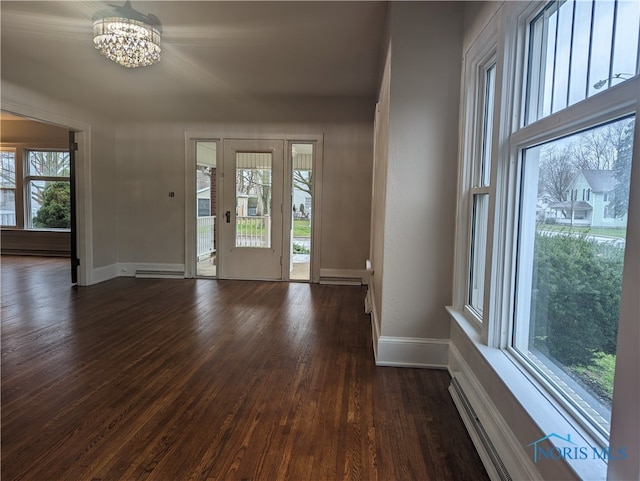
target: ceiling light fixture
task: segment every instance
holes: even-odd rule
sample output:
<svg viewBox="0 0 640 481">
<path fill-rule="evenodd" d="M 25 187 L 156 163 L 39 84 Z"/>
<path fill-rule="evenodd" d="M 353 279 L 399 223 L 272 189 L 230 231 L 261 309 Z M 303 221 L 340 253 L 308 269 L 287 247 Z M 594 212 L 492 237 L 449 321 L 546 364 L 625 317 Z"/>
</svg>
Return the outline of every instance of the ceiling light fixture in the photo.
<svg viewBox="0 0 640 481">
<path fill-rule="evenodd" d="M 152 65 L 160 60 L 161 47 L 160 47 L 162 27 L 158 18 L 151 14 L 145 15 L 135 10 L 131 5 L 130 1 L 126 1 L 122 7 L 110 5 L 114 10 L 98 12 L 93 18 L 94 45 L 105 56 L 111 60 L 127 68 L 133 68 Z"/>
</svg>

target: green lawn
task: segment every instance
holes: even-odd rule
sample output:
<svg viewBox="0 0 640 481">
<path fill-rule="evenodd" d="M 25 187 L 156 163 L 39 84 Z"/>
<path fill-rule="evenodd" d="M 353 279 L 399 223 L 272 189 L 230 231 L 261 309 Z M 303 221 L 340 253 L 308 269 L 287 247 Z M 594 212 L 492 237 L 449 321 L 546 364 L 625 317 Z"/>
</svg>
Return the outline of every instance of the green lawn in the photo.
<svg viewBox="0 0 640 481">
<path fill-rule="evenodd" d="M 611 354 L 606 354 L 603 352 L 596 352 L 592 364 L 588 366 L 573 366 L 569 368 L 601 396 L 611 402 L 613 391 L 613 386 L 615 367 L 616 356 Z"/>
<path fill-rule="evenodd" d="M 544 231 L 571 232 L 606 236 L 624 239 L 626 238 L 626 229 L 624 228 L 589 227 L 576 226 L 572 227 L 562 225 L 546 224 L 538 224 L 538 230 Z"/>
<path fill-rule="evenodd" d="M 293 225 L 293 237 L 311 237 L 311 228 L 310 221 L 305 219 L 301 219 L 299 220 L 294 220 Z"/>
</svg>

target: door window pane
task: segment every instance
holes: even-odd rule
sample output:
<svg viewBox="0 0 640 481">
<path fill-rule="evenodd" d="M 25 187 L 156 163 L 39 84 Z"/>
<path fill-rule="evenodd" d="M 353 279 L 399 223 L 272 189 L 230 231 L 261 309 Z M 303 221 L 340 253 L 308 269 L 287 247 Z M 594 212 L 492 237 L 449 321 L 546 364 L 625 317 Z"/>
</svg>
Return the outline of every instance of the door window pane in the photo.
<svg viewBox="0 0 640 481">
<path fill-rule="evenodd" d="M 236 247 L 271 248 L 272 181 L 272 154 L 268 152 L 237 152 L 236 157 Z"/>
</svg>

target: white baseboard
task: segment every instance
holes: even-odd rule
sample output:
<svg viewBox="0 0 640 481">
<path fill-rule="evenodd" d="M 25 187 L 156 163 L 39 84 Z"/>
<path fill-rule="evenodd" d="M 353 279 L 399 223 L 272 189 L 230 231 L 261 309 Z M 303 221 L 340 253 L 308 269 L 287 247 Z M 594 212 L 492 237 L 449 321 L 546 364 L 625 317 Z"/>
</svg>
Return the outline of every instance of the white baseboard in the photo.
<svg viewBox="0 0 640 481">
<path fill-rule="evenodd" d="M 366 285 L 368 282 L 369 274 L 366 269 L 336 269 L 320 268 L 320 278 L 319 283 L 322 284 L 349 285 Z"/>
<path fill-rule="evenodd" d="M 455 373 L 450 369 L 451 376 L 457 380 L 483 429 L 512 480 L 526 480 L 537 481 L 543 479 L 533 463 L 530 456 L 524 449 L 521 444 L 487 394 L 482 385 L 461 355 L 455 345 L 451 343 L 449 353 L 452 359 L 451 365 L 456 366 Z M 457 401 L 456 406 L 489 474 L 492 479 L 504 479 L 499 478 L 485 447 L 480 444 L 477 437 L 474 433 L 475 429 L 471 421 L 463 412 Z"/>
<path fill-rule="evenodd" d="M 109 265 L 93 269 L 92 274 L 92 284 L 95 284 L 110 280 L 118 277 L 118 263 Z"/>
<path fill-rule="evenodd" d="M 449 339 L 443 339 L 413 338 L 402 337 L 378 336 L 376 358 L 376 365 L 381 366 L 432 368 L 447 369 L 448 365 L 448 361 Z"/>
<path fill-rule="evenodd" d="M 373 284 L 370 284 L 368 287 L 366 296 L 365 301 L 365 311 L 371 315 L 372 341 L 373 346 L 374 358 L 377 365 L 378 355 L 378 344 L 380 336 L 379 321 L 376 305 L 375 298 L 375 294 Z"/>
<path fill-rule="evenodd" d="M 185 267 L 184 264 L 139 263 L 138 263 L 118 263 L 118 275 L 122 277 L 156 278 L 184 278 Z"/>
</svg>

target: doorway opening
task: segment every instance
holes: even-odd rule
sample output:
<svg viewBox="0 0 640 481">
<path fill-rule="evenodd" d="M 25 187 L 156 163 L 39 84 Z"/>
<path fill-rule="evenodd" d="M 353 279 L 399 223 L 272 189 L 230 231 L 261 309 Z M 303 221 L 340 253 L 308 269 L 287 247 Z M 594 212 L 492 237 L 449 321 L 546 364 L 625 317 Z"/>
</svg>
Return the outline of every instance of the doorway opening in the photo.
<svg viewBox="0 0 640 481">
<path fill-rule="evenodd" d="M 292 218 L 291 222 L 290 249 L 290 268 L 289 279 L 299 281 L 311 281 L 312 236 L 313 194 L 313 167 L 314 143 L 290 143 L 290 151 L 292 172 L 291 183 L 292 189 L 291 193 L 292 205 L 291 212 Z"/>
<path fill-rule="evenodd" d="M 197 141 L 196 146 L 196 163 L 195 180 L 196 190 L 196 276 L 201 277 L 217 277 L 217 230 L 216 226 L 217 210 L 217 141 Z"/>
</svg>

